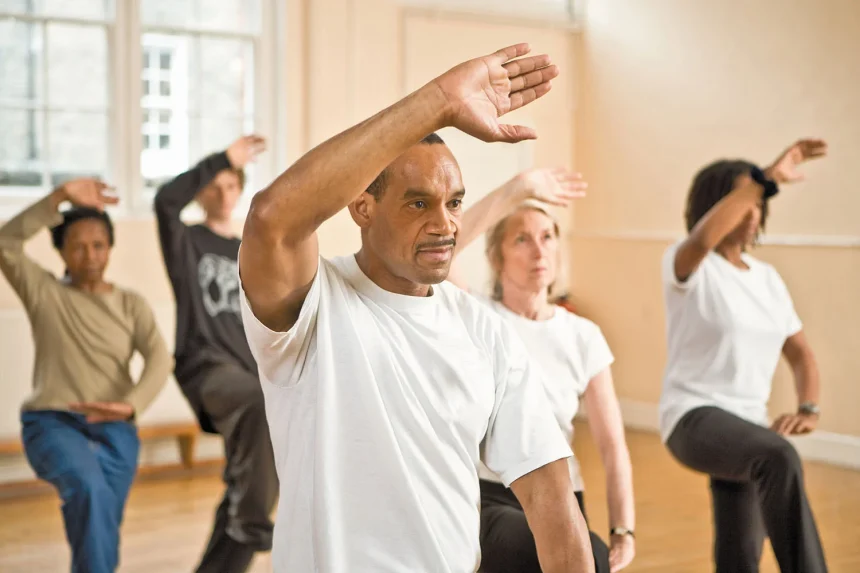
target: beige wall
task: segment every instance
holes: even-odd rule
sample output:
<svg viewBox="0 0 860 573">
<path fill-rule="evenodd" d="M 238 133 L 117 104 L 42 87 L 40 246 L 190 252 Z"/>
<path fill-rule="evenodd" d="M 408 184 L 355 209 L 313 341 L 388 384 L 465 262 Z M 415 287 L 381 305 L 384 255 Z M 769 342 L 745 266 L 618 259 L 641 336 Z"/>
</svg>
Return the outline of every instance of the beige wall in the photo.
<svg viewBox="0 0 860 573">
<path fill-rule="evenodd" d="M 853 188 L 860 175 L 860 107 L 860 81 L 849 71 L 860 68 L 860 4 L 851 0 L 829 0 L 825 3 L 785 2 L 781 0 L 702 2 L 683 0 L 588 0 L 583 34 L 579 38 L 580 71 L 576 166 L 591 182 L 590 196 L 576 207 L 573 247 L 574 283 L 580 307 L 602 325 L 618 358 L 615 370 L 620 397 L 653 405 L 658 400 L 665 351 L 662 298 L 658 271 L 661 252 L 674 237 L 681 237 L 683 201 L 694 172 L 709 161 L 725 156 L 740 156 L 764 163 L 797 137 L 812 135 L 826 138 L 831 146 L 830 157 L 805 169 L 809 182 L 785 189 L 773 204 L 768 234 L 779 244 L 760 248 L 755 254 L 776 265 L 789 286 L 819 361 L 822 374 L 822 429 L 860 436 L 858 371 L 860 258 L 860 197 Z M 773 412 L 795 408 L 791 379 L 783 365 L 774 385 Z"/>
</svg>

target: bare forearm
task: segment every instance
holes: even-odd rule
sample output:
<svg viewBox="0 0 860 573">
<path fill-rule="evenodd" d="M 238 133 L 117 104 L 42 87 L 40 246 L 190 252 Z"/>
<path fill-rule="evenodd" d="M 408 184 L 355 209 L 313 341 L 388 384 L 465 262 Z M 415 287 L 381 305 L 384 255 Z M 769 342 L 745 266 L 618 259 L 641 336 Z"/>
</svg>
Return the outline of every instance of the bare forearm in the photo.
<svg viewBox="0 0 860 573">
<path fill-rule="evenodd" d="M 705 251 L 710 251 L 719 245 L 743 220 L 761 199 L 763 195 L 763 187 L 751 181 L 749 183 L 735 189 L 712 208 L 702 219 L 693 230 L 690 238 Z"/>
<path fill-rule="evenodd" d="M 595 569 L 588 529 L 576 505 L 568 511 L 546 512 L 558 514 L 553 518 L 548 514 L 541 527 L 530 526 L 535 536 L 537 552 L 542 571 L 546 573 L 591 573 Z"/>
<path fill-rule="evenodd" d="M 806 402 L 818 403 L 820 395 L 820 381 L 818 368 L 814 357 L 811 352 L 807 352 L 799 362 L 793 366 L 793 371 L 798 399 L 799 404 Z"/>
<path fill-rule="evenodd" d="M 606 485 L 608 504 L 609 523 L 610 527 L 622 527 L 626 529 L 635 529 L 635 512 L 631 461 L 624 448 L 624 452 L 611 453 L 604 458 L 604 466 L 607 480 Z"/>
<path fill-rule="evenodd" d="M 275 230 L 296 241 L 300 241 L 309 236 L 325 221 L 347 206 L 398 156 L 427 135 L 444 126 L 447 103 L 443 94 L 431 83 L 392 106 L 316 147 L 304 156 L 253 199 L 247 232 L 254 232 L 257 225 L 270 223 L 269 230 Z"/>
<path fill-rule="evenodd" d="M 515 177 L 483 197 L 464 213 L 458 235 L 456 248 L 458 252 L 467 246 L 478 237 L 486 232 L 516 209 L 519 204 L 526 199 L 525 189 Z"/>
</svg>

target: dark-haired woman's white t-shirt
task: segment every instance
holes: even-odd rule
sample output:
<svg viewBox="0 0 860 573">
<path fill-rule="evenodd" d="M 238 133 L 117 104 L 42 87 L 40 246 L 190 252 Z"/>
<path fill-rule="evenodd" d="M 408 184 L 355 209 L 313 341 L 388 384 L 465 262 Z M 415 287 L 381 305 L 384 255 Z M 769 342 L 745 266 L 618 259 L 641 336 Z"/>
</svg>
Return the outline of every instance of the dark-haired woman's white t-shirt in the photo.
<svg viewBox="0 0 860 573">
<path fill-rule="evenodd" d="M 676 425 L 686 413 L 698 407 L 715 406 L 756 424 L 766 425 L 768 421 L 767 408 L 773 378 L 785 341 L 803 328 L 794 307 L 788 289 L 778 273 L 772 266 L 746 254 L 741 257 L 748 269 L 740 269 L 715 252 L 709 253 L 695 272 L 683 284 L 676 279 L 673 262 L 681 241 L 666 249 L 662 262 L 662 277 L 666 314 L 667 356 L 660 407 L 660 428 L 663 441 L 668 439 Z"/>
<path fill-rule="evenodd" d="M 532 320 L 512 312 L 500 302 L 483 299 L 492 308 L 519 334 L 534 366 L 540 373 L 546 395 L 556 422 L 568 442 L 572 444 L 574 429 L 573 420 L 579 408 L 580 397 L 585 391 L 590 381 L 613 363 L 614 358 L 601 330 L 596 324 L 561 307 L 555 307 L 553 317 L 540 321 Z M 584 491 L 584 485 L 577 459 L 572 455 L 568 460 L 574 491 Z M 482 463 L 479 472 L 481 479 L 498 482 L 502 480 Z"/>
</svg>

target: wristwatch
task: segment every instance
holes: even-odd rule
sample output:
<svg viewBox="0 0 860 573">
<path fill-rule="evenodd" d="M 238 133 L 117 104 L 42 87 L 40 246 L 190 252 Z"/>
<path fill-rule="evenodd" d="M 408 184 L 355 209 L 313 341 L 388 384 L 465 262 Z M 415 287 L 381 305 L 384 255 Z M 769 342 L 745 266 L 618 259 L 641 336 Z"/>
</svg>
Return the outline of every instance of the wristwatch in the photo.
<svg viewBox="0 0 860 573">
<path fill-rule="evenodd" d="M 628 535 L 635 539 L 635 535 L 633 530 L 621 527 L 613 527 L 610 531 L 610 536 L 616 535 L 621 536 Z"/>
<path fill-rule="evenodd" d="M 798 412 L 803 414 L 812 415 L 820 415 L 820 409 L 816 403 L 810 402 L 805 402 L 800 404 L 798 408 Z"/>
<path fill-rule="evenodd" d="M 753 180 L 764 188 L 764 199 L 769 199 L 778 193 L 779 189 L 775 181 L 768 179 L 761 169 L 757 167 L 753 167 L 750 172 L 750 175 Z"/>
</svg>

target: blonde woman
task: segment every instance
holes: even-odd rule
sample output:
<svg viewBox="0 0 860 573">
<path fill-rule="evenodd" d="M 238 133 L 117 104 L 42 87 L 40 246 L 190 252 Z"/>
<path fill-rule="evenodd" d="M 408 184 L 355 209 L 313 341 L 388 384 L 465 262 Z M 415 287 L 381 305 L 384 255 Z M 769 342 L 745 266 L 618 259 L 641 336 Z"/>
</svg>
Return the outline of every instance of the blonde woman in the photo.
<svg viewBox="0 0 860 573">
<path fill-rule="evenodd" d="M 597 572 L 616 572 L 627 566 L 635 555 L 632 472 L 619 405 L 615 394 L 610 366 L 614 359 L 598 325 L 550 302 L 551 291 L 559 266 L 559 227 L 546 205 L 564 206 L 584 194 L 585 184 L 577 175 L 558 169 L 537 169 L 522 173 L 481 200 L 464 214 L 457 241 L 457 253 L 482 233 L 487 232 L 487 255 L 493 274 L 492 308 L 521 335 L 535 366 L 542 371 L 545 388 L 559 426 L 569 441 L 573 439 L 573 421 L 581 400 L 586 405 L 590 427 L 599 448 L 606 472 L 610 524 L 609 547 L 593 532 L 591 538 Z M 540 572 L 534 541 L 523 512 L 512 492 L 503 486 L 500 479 L 485 467 L 481 467 L 482 516 L 481 521 L 482 569 L 491 573 Z M 569 458 L 570 472 L 577 498 L 587 521 L 583 495 L 584 487 L 577 460 Z M 453 271 L 448 280 L 466 289 L 461 276 Z"/>
</svg>

